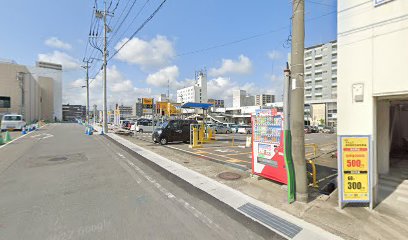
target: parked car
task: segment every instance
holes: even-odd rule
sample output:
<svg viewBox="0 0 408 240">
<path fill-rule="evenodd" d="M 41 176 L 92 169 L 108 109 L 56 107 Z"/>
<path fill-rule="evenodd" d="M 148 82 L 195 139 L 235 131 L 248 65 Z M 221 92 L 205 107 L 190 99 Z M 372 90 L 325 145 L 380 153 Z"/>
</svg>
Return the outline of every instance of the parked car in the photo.
<svg viewBox="0 0 408 240">
<path fill-rule="evenodd" d="M 319 131 L 318 127 L 316 126 L 311 126 L 311 133 L 318 133 Z"/>
<path fill-rule="evenodd" d="M 322 131 L 324 133 L 335 133 L 334 128 L 329 126 L 325 126 Z"/>
<path fill-rule="evenodd" d="M 304 127 L 304 131 L 307 135 L 307 133 L 311 133 L 312 131 L 312 127 L 308 125 L 305 125 Z"/>
<path fill-rule="evenodd" d="M 248 125 L 242 125 L 238 127 L 238 133 L 243 134 L 251 134 L 252 132 L 252 126 Z"/>
<path fill-rule="evenodd" d="M 233 124 L 235 125 L 231 125 L 230 128 L 233 134 L 234 133 L 238 133 L 238 131 L 239 125 Z"/>
<path fill-rule="evenodd" d="M 1 131 L 5 131 L 9 129 L 12 130 L 21 130 L 26 126 L 26 122 L 23 120 L 23 116 L 22 115 L 14 114 L 7 114 L 2 117 L 1 126 Z"/>
<path fill-rule="evenodd" d="M 193 124 L 197 124 L 199 123 L 195 120 L 171 120 L 163 123 L 160 127 L 156 128 L 152 135 L 152 138 L 153 142 L 158 143 L 165 145 L 169 142 L 180 141 L 187 143 L 190 141 L 190 125 Z"/>
<path fill-rule="evenodd" d="M 325 125 L 319 125 L 318 127 L 317 125 L 318 131 L 319 132 L 323 132 L 324 126 Z"/>
<path fill-rule="evenodd" d="M 232 133 L 231 127 L 230 129 L 229 127 L 222 125 L 218 125 L 214 127 L 214 129 L 215 133 L 220 134 L 220 133 L 224 133 L 227 134 Z"/>
</svg>

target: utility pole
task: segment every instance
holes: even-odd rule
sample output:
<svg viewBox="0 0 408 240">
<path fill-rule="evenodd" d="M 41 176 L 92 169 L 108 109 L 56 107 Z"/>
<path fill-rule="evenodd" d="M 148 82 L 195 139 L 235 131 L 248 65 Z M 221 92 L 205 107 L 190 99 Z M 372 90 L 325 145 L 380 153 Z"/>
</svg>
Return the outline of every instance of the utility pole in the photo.
<svg viewBox="0 0 408 240">
<path fill-rule="evenodd" d="M 26 118 L 25 113 L 25 92 L 24 90 L 25 86 L 24 82 L 25 72 L 18 72 L 17 77 L 18 83 L 19 81 L 19 85 L 21 92 L 21 97 L 20 114 L 25 118 Z"/>
<path fill-rule="evenodd" d="M 85 66 L 81 66 L 85 69 L 86 69 L 86 122 L 88 126 L 89 124 L 89 110 L 90 112 L 89 103 L 89 67 L 90 69 L 89 63 L 92 63 L 93 60 L 86 60 L 86 62 L 84 58 L 83 62 L 87 63 L 86 64 Z"/>
<path fill-rule="evenodd" d="M 304 41 L 305 31 L 304 14 L 305 0 L 293 0 L 292 36 L 291 63 L 291 84 L 292 88 L 291 93 L 291 112 L 292 154 L 294 164 L 296 188 L 296 200 L 302 202 L 308 202 L 308 189 L 305 157 L 304 136 Z"/>
<path fill-rule="evenodd" d="M 107 11 L 106 6 L 106 0 L 104 0 L 104 8 L 103 12 L 101 11 L 96 10 L 95 15 L 98 18 L 103 18 L 104 26 L 104 33 L 103 40 L 104 38 L 103 57 L 103 121 L 103 129 L 101 134 L 104 134 L 108 132 L 107 117 L 107 75 L 107 69 L 106 71 L 107 65 L 107 33 L 111 31 L 111 30 L 107 24 L 107 16 L 113 16 Z"/>
</svg>

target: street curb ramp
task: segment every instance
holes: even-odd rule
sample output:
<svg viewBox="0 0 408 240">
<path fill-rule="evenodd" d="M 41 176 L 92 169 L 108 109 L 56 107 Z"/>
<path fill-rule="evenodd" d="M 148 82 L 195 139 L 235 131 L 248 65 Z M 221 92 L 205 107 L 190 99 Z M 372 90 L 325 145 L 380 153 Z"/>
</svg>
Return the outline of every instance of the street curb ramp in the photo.
<svg viewBox="0 0 408 240">
<path fill-rule="evenodd" d="M 181 165 L 153 152 L 143 148 L 113 133 L 108 133 L 107 136 L 113 140 L 165 170 L 166 171 L 176 176 L 234 209 L 252 220 L 257 222 L 287 239 L 311 239 L 315 240 L 326 239 L 343 239 L 335 235 L 290 214 L 259 201 L 241 192 Z"/>
</svg>

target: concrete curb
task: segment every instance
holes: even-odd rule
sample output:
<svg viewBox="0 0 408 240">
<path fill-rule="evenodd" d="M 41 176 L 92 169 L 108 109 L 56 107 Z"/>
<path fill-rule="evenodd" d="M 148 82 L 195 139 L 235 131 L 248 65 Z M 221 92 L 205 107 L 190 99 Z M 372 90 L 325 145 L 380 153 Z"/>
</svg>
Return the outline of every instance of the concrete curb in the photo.
<svg viewBox="0 0 408 240">
<path fill-rule="evenodd" d="M 280 235 L 288 239 L 312 239 L 317 240 L 322 239 L 341 239 L 341 238 L 303 220 L 289 214 L 283 211 L 268 205 L 225 185 L 183 166 L 164 157 L 137 145 L 115 134 L 109 133 L 106 135 L 131 150 L 149 160 L 162 168 L 187 182 L 233 208 L 240 213 L 270 229 Z M 253 216 L 253 215 L 242 209 L 249 204 L 270 214 L 278 217 L 281 221 L 286 222 L 300 229 L 292 238 L 281 229 L 275 228 L 261 219 Z"/>
</svg>

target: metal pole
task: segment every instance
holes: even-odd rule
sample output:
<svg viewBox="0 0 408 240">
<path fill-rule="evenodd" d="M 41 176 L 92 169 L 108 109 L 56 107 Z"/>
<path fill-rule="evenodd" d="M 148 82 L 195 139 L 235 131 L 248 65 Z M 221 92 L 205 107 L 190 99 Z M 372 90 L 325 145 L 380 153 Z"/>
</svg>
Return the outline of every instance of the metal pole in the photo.
<svg viewBox="0 0 408 240">
<path fill-rule="evenodd" d="M 103 16 L 104 20 L 104 40 L 103 59 L 104 63 L 103 64 L 103 134 L 108 132 L 107 117 L 107 78 L 106 80 L 107 76 L 106 77 L 107 72 L 106 67 L 107 69 L 107 27 L 106 18 L 107 14 L 106 5 L 106 0 L 104 2 L 104 12 Z"/>
<path fill-rule="evenodd" d="M 291 102 L 291 117 L 292 139 L 292 147 L 293 145 L 292 154 L 294 163 L 296 186 L 296 200 L 303 202 L 308 202 L 308 189 L 305 157 L 304 136 L 304 38 L 305 34 L 304 15 L 304 10 L 305 4 L 304 0 L 293 0 L 293 7 L 292 39 L 291 62 L 291 77 L 292 81 Z"/>
</svg>

